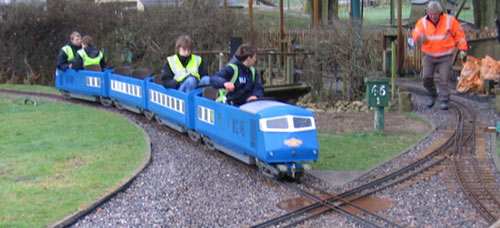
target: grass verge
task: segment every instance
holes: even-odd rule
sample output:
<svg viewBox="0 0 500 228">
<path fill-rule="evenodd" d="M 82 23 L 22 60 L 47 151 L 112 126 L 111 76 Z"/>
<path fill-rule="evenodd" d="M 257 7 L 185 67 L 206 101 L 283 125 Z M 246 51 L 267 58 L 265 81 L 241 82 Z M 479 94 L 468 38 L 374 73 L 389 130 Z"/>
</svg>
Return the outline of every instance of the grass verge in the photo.
<svg viewBox="0 0 500 228">
<path fill-rule="evenodd" d="M 320 150 L 318 161 L 315 163 L 311 163 L 313 169 L 322 170 L 363 171 L 380 164 L 397 155 L 422 139 L 426 134 L 426 132 L 403 132 L 391 133 L 367 132 L 345 133 L 340 133 L 318 132 L 318 139 Z M 409 115 L 420 121 L 424 121 L 423 119 L 414 115 Z"/>
<path fill-rule="evenodd" d="M 45 86 L 39 85 L 34 85 L 16 84 L 0 84 L 0 89 L 18 90 L 25 91 L 36 92 L 40 92 L 54 94 L 60 94 L 59 90 L 58 90 L 54 87 Z"/>
<path fill-rule="evenodd" d="M 142 131 L 121 116 L 87 107 L 68 104 L 62 104 L 46 101 L 39 101 L 39 106 L 25 105 L 19 97 L 0 94 L 0 154 L 0 221 L 0 227 L 43 227 L 54 222 L 81 207 L 87 205 L 103 195 L 119 181 L 131 175 L 144 158 L 147 146 Z"/>
</svg>

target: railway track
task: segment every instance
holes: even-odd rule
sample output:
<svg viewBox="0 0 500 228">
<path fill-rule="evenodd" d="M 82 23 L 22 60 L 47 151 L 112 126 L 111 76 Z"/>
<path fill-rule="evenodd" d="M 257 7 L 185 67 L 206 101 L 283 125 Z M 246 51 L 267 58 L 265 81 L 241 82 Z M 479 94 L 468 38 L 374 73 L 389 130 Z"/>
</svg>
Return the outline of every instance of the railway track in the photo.
<svg viewBox="0 0 500 228">
<path fill-rule="evenodd" d="M 476 155 L 476 137 L 476 128 L 474 112 L 473 112 L 465 105 L 459 103 L 455 104 L 466 111 L 460 113 L 469 114 L 459 117 L 469 121 L 464 121 L 465 126 L 460 139 L 460 147 L 456 150 L 452 160 L 453 167 L 453 171 L 462 191 L 470 202 L 481 216 L 490 224 L 493 224 L 500 216 L 500 203 L 498 199 L 500 198 L 500 192 L 495 184 L 494 180 L 488 169 L 488 164 L 480 161 Z"/>
<path fill-rule="evenodd" d="M 275 181 L 284 187 L 293 191 L 315 203 L 292 212 L 272 219 L 257 225 L 253 226 L 257 228 L 278 225 L 281 227 L 294 227 L 304 222 L 329 212 L 335 212 L 344 216 L 365 227 L 375 228 L 390 227 L 402 227 L 395 223 L 370 211 L 358 206 L 354 202 L 358 200 L 349 200 L 330 193 L 326 191 L 309 184 L 303 183 L 298 184 Z M 317 195 L 311 192 L 317 192 L 322 195 Z M 312 190 L 310 191 L 304 190 L 304 188 Z M 289 220 L 290 222 L 286 224 L 282 224 L 288 222 Z"/>
<path fill-rule="evenodd" d="M 487 169 L 488 163 L 479 161 L 475 156 L 475 113 L 465 105 L 456 101 L 450 101 L 450 107 L 457 120 L 451 135 L 441 146 L 426 155 L 395 171 L 372 181 L 337 195 L 332 194 L 320 189 L 314 189 L 328 198 L 305 196 L 309 194 L 298 191 L 296 187 L 285 186 L 315 202 L 308 206 L 295 210 L 254 226 L 252 227 L 267 227 L 286 224 L 285 227 L 295 226 L 309 220 L 331 211 L 335 211 L 365 227 L 399 227 L 403 226 L 387 220 L 364 210 L 356 209 L 369 216 L 359 216 L 341 210 L 340 208 L 346 206 L 353 207 L 352 203 L 386 189 L 404 183 L 414 183 L 447 169 L 453 168 L 457 182 L 471 203 L 489 224 L 494 223 L 500 216 L 500 192 L 492 175 Z M 312 215 L 305 216 L 312 211 L 316 211 Z"/>
<path fill-rule="evenodd" d="M 390 221 L 356 206 L 353 203 L 383 190 L 397 185 L 418 182 L 446 169 L 452 169 L 456 179 L 456 183 L 480 215 L 490 224 L 494 223 L 500 216 L 500 192 L 497 184 L 489 170 L 489 162 L 478 158 L 475 150 L 476 130 L 475 113 L 466 106 L 456 101 L 450 101 L 450 111 L 455 114 L 457 120 L 450 137 L 437 149 L 401 168 L 367 183 L 339 194 L 333 194 L 306 184 L 304 186 L 322 194 L 322 196 L 318 196 L 312 193 L 304 191 L 299 187 L 284 183 L 280 183 L 314 202 L 307 206 L 272 219 L 252 227 L 266 227 L 277 225 L 295 226 L 331 211 L 341 214 L 361 225 L 367 227 L 396 227 L 405 226 Z M 0 89 L 0 92 L 14 94 L 22 96 L 39 96 L 59 100 L 69 101 L 59 95 L 33 92 L 17 91 Z M 351 207 L 365 214 L 361 216 L 345 210 L 344 207 Z M 76 100 L 68 100 L 75 103 L 89 103 Z"/>
</svg>

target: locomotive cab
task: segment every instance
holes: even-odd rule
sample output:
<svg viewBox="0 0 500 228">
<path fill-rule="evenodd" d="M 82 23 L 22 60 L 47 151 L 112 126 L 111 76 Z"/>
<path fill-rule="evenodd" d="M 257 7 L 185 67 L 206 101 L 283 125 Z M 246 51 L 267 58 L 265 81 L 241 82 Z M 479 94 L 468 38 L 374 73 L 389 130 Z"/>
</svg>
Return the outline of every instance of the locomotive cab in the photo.
<svg viewBox="0 0 500 228">
<path fill-rule="evenodd" d="M 301 173 L 305 169 L 309 169 L 308 165 L 303 164 L 303 162 L 316 161 L 319 153 L 315 123 L 313 115 L 310 111 L 299 107 L 274 101 L 255 101 L 241 106 L 240 109 L 256 114 L 258 117 L 257 145 L 256 156 L 260 161 L 256 162 L 260 169 L 266 170 L 274 176 L 286 174 L 295 178 L 295 173 Z"/>
</svg>

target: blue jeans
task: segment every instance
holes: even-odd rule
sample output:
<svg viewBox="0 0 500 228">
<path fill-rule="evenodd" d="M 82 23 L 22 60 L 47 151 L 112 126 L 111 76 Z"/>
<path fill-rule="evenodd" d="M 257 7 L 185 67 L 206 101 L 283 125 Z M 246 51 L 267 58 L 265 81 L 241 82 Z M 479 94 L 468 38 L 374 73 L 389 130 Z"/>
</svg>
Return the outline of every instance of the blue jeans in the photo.
<svg viewBox="0 0 500 228">
<path fill-rule="evenodd" d="M 210 85 L 210 76 L 206 75 L 207 76 L 202 76 L 200 81 L 198 85 L 202 86 L 203 85 Z"/>
<path fill-rule="evenodd" d="M 189 76 L 183 80 L 180 85 L 178 90 L 183 92 L 187 93 L 195 89 L 198 84 L 198 79 L 194 76 Z M 200 81 L 199 85 L 209 85 L 210 83 L 210 77 L 208 76 L 203 76 Z"/>
</svg>

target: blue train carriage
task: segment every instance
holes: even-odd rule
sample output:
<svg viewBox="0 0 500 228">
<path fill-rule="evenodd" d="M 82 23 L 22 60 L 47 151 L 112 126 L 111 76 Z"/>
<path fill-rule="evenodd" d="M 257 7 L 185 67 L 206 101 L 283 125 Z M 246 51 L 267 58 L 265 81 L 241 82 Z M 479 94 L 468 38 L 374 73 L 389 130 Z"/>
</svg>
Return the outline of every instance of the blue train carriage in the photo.
<svg viewBox="0 0 500 228">
<path fill-rule="evenodd" d="M 143 114 L 146 108 L 147 92 L 146 85 L 147 77 L 152 74 L 146 69 L 140 69 L 132 70 L 131 68 L 129 73 L 118 72 L 118 70 L 113 69 L 109 74 L 109 85 L 110 83 L 109 95 L 113 102 L 116 108 L 121 110 L 125 109 L 132 112 L 139 114 Z"/>
<path fill-rule="evenodd" d="M 101 102 L 105 106 L 110 106 L 112 102 L 109 96 L 109 85 L 108 80 L 110 69 L 104 69 L 104 72 L 96 71 L 80 70 L 76 71 L 72 69 L 68 69 L 64 71 L 56 68 L 55 83 L 55 87 L 60 90 L 62 95 L 67 98 L 74 98 L 92 101 Z"/>
<path fill-rule="evenodd" d="M 200 89 L 186 93 L 176 90 L 177 89 L 165 88 L 161 83 L 159 74 L 154 77 L 151 77 L 146 80 L 146 85 L 148 97 L 146 101 L 147 110 L 144 113 L 147 119 L 155 119 L 158 123 L 169 126 L 169 127 L 182 133 L 187 132 L 190 137 L 196 136 L 193 131 L 193 124 L 194 112 L 192 106 L 194 98 L 194 94 L 202 89 Z M 198 141 L 199 139 L 194 140 Z"/>
<path fill-rule="evenodd" d="M 262 173 L 269 177 L 280 178 L 289 176 L 298 180 L 305 170 L 311 169 L 310 165 L 304 162 L 317 160 L 319 151 L 314 118 L 312 113 L 305 109 L 295 106 L 275 101 L 255 101 L 236 107 L 214 102 L 197 94 L 195 98 L 195 128 L 209 149 L 217 149 L 234 157 L 249 165 L 256 165 Z"/>
</svg>

